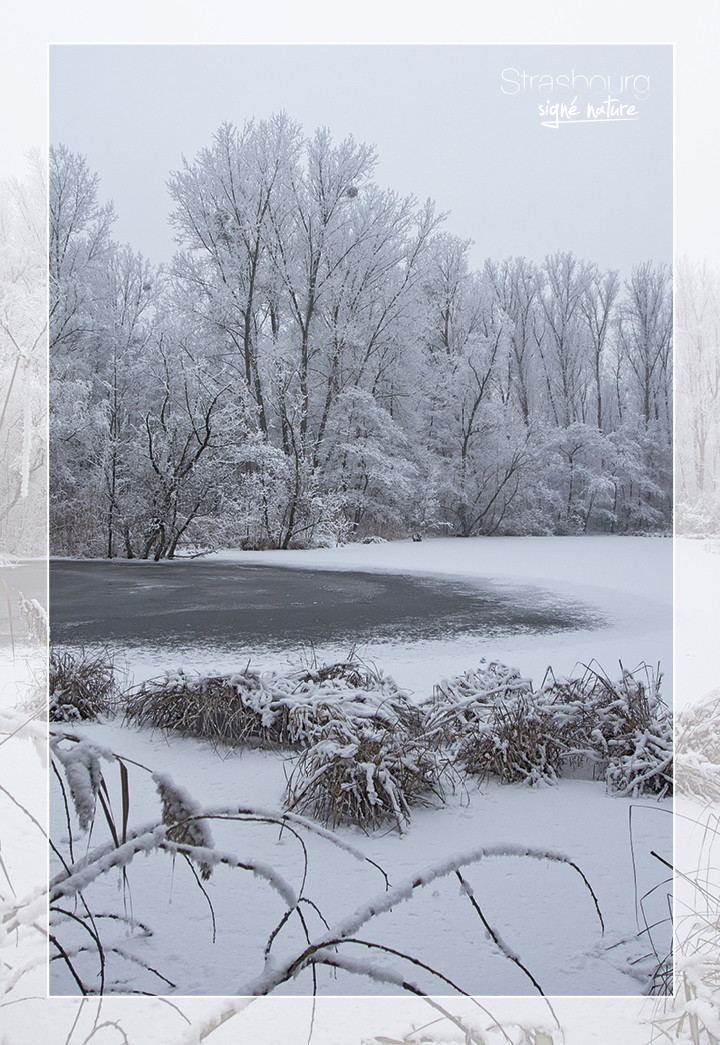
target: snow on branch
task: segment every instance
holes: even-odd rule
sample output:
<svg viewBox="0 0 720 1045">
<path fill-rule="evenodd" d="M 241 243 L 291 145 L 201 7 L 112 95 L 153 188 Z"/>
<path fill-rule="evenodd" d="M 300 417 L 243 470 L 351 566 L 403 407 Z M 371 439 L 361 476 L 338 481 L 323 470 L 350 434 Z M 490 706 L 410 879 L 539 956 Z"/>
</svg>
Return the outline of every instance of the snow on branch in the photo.
<svg viewBox="0 0 720 1045">
<path fill-rule="evenodd" d="M 604 925 L 597 899 L 584 874 L 567 855 L 557 850 L 507 843 L 480 847 L 446 858 L 384 892 L 373 897 L 358 908 L 353 914 L 339 922 L 305 948 L 300 955 L 292 956 L 280 963 L 275 959 L 268 962 L 263 973 L 254 980 L 240 985 L 237 993 L 241 995 L 263 995 L 273 990 L 281 983 L 293 977 L 314 961 L 318 951 L 336 946 L 356 934 L 359 929 L 373 918 L 410 899 L 416 889 L 423 887 L 464 867 L 490 857 L 506 857 L 527 858 L 567 864 L 580 875 L 592 898 L 603 932 Z"/>
</svg>

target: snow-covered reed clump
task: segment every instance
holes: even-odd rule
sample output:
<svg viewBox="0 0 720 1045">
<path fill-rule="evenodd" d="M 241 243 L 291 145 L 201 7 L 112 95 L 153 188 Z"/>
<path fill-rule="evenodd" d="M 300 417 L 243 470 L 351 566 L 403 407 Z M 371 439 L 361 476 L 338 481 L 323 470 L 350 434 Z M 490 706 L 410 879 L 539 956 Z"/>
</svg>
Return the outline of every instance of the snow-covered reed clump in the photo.
<svg viewBox="0 0 720 1045">
<path fill-rule="evenodd" d="M 587 668 L 581 677 L 557 680 L 549 671 L 539 689 L 513 669 L 494 663 L 437 685 L 433 698 L 427 706 L 424 734 L 428 742 L 450 749 L 453 759 L 469 773 L 482 778 L 492 775 L 506 782 L 524 781 L 531 784 L 557 779 L 568 765 L 588 763 L 612 790 L 628 797 L 650 792 L 662 796 L 672 791 L 672 716 L 660 697 L 661 675 L 643 664 L 632 673 L 621 667 L 621 678 L 615 682 L 599 669 Z"/>
<path fill-rule="evenodd" d="M 715 691 L 702 701 L 688 706 L 677 716 L 676 749 L 676 769 L 678 786 L 681 791 L 704 802 L 720 800 L 720 691 Z"/>
<path fill-rule="evenodd" d="M 369 830 L 390 821 L 401 831 L 414 806 L 443 800 L 446 789 L 454 787 L 461 774 L 477 778 L 495 777 L 506 783 L 551 783 L 571 768 L 586 767 L 612 791 L 627 797 L 651 794 L 662 796 L 672 791 L 672 720 L 660 696 L 661 675 L 644 664 L 631 673 L 622 667 L 619 681 L 590 666 L 576 678 L 558 679 L 549 670 L 539 688 L 513 668 L 494 662 L 437 684 L 432 697 L 416 704 L 386 675 L 351 659 L 309 670 L 288 672 L 246 670 L 229 674 L 192 675 L 179 671 L 145 682 L 126 697 L 125 720 L 146 727 L 207 739 L 220 745 L 278 748 L 297 753 L 284 798 L 287 809 L 310 814 L 332 828 L 347 822 Z M 86 685 L 87 659 L 79 664 L 77 685 Z"/>
<path fill-rule="evenodd" d="M 301 749 L 288 789 L 286 804 L 291 810 L 306 811 L 334 827 L 343 821 L 373 827 L 391 818 L 399 826 L 409 815 L 410 805 L 431 793 L 441 798 L 442 758 L 421 739 L 422 715 L 393 680 L 352 660 L 292 674 L 248 671 L 222 676 L 191 676 L 180 672 L 147 682 L 132 695 L 126 707 L 126 718 L 139 724 L 206 738 L 226 744 Z"/>
<path fill-rule="evenodd" d="M 323 738 L 326 724 L 337 715 L 362 722 L 372 720 L 391 728 L 401 720 L 417 717 L 417 713 L 393 680 L 353 662 L 345 662 L 314 670 L 284 674 L 273 671 L 258 672 L 249 669 L 226 675 L 191 675 L 180 671 L 143 683 L 129 698 L 125 710 L 127 720 L 146 727 L 176 731 L 184 735 L 206 738 L 233 746 L 250 745 L 272 747 L 306 747 Z"/>
<path fill-rule="evenodd" d="M 432 794 L 442 801 L 443 779 L 447 770 L 446 759 L 426 742 L 420 730 L 421 719 L 418 715 L 399 714 L 393 722 L 387 715 L 361 718 L 337 704 L 328 710 L 329 716 L 312 745 L 301 754 L 289 783 L 286 802 L 288 808 L 310 813 L 334 828 L 342 822 L 356 823 L 364 827 L 375 827 L 389 819 L 394 820 L 399 830 L 410 815 L 410 804 L 425 804 Z"/>
<path fill-rule="evenodd" d="M 99 716 L 113 713 L 117 694 L 117 687 L 112 659 L 105 652 L 76 654 L 51 648 L 49 660 L 49 718 L 54 722 L 88 720 L 96 720 Z"/>
</svg>

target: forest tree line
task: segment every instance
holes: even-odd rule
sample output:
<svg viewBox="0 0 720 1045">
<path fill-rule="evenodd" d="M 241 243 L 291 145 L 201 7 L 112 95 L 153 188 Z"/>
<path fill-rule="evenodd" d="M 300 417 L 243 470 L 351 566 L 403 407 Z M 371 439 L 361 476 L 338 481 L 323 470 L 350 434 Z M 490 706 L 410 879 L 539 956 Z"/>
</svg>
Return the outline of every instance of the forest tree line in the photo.
<svg viewBox="0 0 720 1045">
<path fill-rule="evenodd" d="M 27 175 L 23 180 L 11 177 L 0 182 L 0 555 L 39 557 L 46 555 L 47 539 L 47 356 L 47 256 L 46 249 L 47 167 L 39 150 L 27 154 Z"/>
<path fill-rule="evenodd" d="M 470 269 L 470 243 L 448 233 L 434 207 L 380 188 L 373 180 L 374 150 L 348 139 L 336 145 L 324 129 L 307 139 L 298 125 L 282 115 L 238 129 L 224 124 L 208 147 L 168 178 L 177 251 L 170 266 L 158 268 L 112 238 L 114 207 L 99 200 L 99 180 L 81 157 L 58 145 L 50 150 L 51 551 L 56 554 L 166 558 L 184 547 L 288 548 L 328 544 L 374 536 L 617 533 L 669 530 L 672 493 L 672 301 L 670 269 L 662 265 L 639 264 L 627 280 L 569 253 L 554 253 L 540 265 L 518 257 Z"/>
</svg>

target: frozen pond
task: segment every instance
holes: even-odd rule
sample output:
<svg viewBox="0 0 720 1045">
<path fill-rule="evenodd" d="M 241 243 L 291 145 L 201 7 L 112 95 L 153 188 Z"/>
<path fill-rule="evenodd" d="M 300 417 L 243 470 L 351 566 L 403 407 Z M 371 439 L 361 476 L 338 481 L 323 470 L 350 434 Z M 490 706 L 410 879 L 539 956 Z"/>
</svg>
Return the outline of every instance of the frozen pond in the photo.
<svg viewBox="0 0 720 1045">
<path fill-rule="evenodd" d="M 53 642 L 74 648 L 106 646 L 136 683 L 166 670 L 235 671 L 251 662 L 253 669 L 286 671 L 344 659 L 350 654 L 391 675 L 399 685 L 422 697 L 431 693 L 433 685 L 495 658 L 540 682 L 548 667 L 567 676 L 594 660 L 614 675 L 620 665 L 659 664 L 668 681 L 672 676 L 672 542 L 659 539 L 596 537 L 574 537 L 438 539 L 287 552 L 225 551 L 207 558 L 169 562 L 56 560 L 51 563 L 51 626 Z"/>
<path fill-rule="evenodd" d="M 535 586 L 474 578 L 464 583 L 452 579 L 399 574 L 288 568 L 279 565 L 197 561 L 141 562 L 56 561 L 50 565 L 51 624 L 53 641 L 61 644 L 117 643 L 125 647 L 206 644 L 236 649 L 256 646 L 278 650 L 303 644 L 430 640 L 467 635 L 486 637 L 503 634 L 546 634 L 601 627 L 606 621 L 596 609 Z"/>
</svg>

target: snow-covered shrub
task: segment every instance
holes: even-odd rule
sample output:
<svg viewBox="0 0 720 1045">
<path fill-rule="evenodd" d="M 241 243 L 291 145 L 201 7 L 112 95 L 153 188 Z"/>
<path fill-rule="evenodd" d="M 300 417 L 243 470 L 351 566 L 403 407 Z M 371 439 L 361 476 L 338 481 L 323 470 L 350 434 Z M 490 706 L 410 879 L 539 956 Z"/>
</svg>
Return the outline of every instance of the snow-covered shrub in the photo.
<svg viewBox="0 0 720 1045">
<path fill-rule="evenodd" d="M 449 680 L 443 680 L 434 687 L 433 699 L 445 699 L 449 702 L 461 702 L 468 698 L 476 698 L 480 695 L 492 697 L 499 693 L 508 694 L 532 690 L 532 680 L 521 676 L 519 670 L 496 661 L 485 664 L 484 662 L 476 669 L 470 669 L 460 676 L 456 676 Z"/>
<path fill-rule="evenodd" d="M 351 688 L 367 691 L 374 690 L 380 691 L 385 696 L 397 696 L 401 692 L 392 679 L 376 669 L 367 666 L 354 658 L 351 650 L 349 659 L 319 666 L 315 664 L 288 677 L 295 683 L 295 692 L 301 687 L 330 682 L 338 682 Z"/>
<path fill-rule="evenodd" d="M 443 758 L 424 742 L 424 738 L 399 717 L 393 723 L 387 716 L 367 718 L 357 715 L 355 708 L 337 704 L 326 707 L 328 720 L 320 729 L 316 740 L 299 758 L 288 785 L 285 807 L 310 813 L 334 829 L 341 823 L 354 823 L 367 830 L 392 819 L 401 832 L 403 821 L 409 819 L 411 804 L 428 802 L 430 794 L 442 799 Z"/>
<path fill-rule="evenodd" d="M 99 715 L 112 714 L 116 701 L 116 685 L 113 662 L 106 652 L 76 654 L 51 648 L 49 662 L 49 721 L 59 722 L 64 721 L 95 720 Z"/>
<path fill-rule="evenodd" d="M 286 719 L 273 704 L 273 691 L 258 673 L 248 670 L 233 676 L 192 676 L 180 671 L 143 683 L 128 701 L 125 711 L 127 719 L 141 725 L 198 737 L 203 737 L 230 744 L 244 744 L 252 741 L 278 744 L 286 740 Z"/>
<path fill-rule="evenodd" d="M 230 745 L 305 747 L 319 739 L 323 728 L 339 707 L 350 718 L 364 720 L 375 718 L 393 725 L 400 718 L 419 717 L 393 680 L 350 661 L 299 673 L 255 672 L 250 670 L 222 676 L 193 676 L 179 672 L 144 683 L 129 700 L 125 710 L 127 718 L 142 725 L 204 738 Z"/>
<path fill-rule="evenodd" d="M 491 774 L 508 783 L 519 781 L 534 783 L 544 780 L 553 780 L 561 775 L 563 759 L 571 748 L 552 705 L 544 703 L 533 695 L 519 696 L 491 705 L 485 722 L 478 721 L 476 728 L 463 738 L 457 749 L 459 761 L 469 773 L 483 778 Z"/>
<path fill-rule="evenodd" d="M 447 680 L 443 680 L 435 686 L 431 700 L 424 705 L 426 737 L 435 744 L 453 744 L 464 731 L 472 728 L 479 714 L 484 715 L 488 707 L 497 701 L 532 692 L 532 680 L 522 678 L 518 670 L 497 662 L 492 662 Z"/>
</svg>

